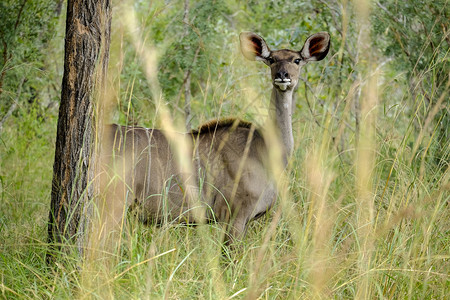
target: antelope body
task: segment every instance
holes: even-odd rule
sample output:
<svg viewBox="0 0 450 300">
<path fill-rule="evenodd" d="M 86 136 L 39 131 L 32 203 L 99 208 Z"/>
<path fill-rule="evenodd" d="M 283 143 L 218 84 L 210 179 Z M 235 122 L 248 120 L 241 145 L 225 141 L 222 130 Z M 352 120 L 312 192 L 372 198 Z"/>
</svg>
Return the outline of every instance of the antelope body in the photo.
<svg viewBox="0 0 450 300">
<path fill-rule="evenodd" d="M 301 51 L 285 50 L 271 51 L 263 38 L 254 33 L 245 32 L 240 34 L 241 51 L 247 59 L 261 61 L 270 67 L 273 87 L 271 98 L 271 113 L 266 125 L 275 127 L 278 139 L 270 141 L 264 138 L 265 127 L 257 128 L 253 124 L 235 119 L 220 120 L 212 121 L 203 125 L 197 130 L 183 134 L 179 133 L 176 138 L 189 140 L 192 147 L 188 152 L 192 159 L 192 171 L 188 174 L 183 173 L 167 135 L 162 130 L 112 125 L 107 128 L 107 137 L 110 143 L 106 148 L 111 150 L 109 164 L 118 173 L 121 183 L 111 189 L 116 193 L 120 190 L 124 195 L 110 205 L 113 216 L 118 220 L 123 217 L 123 213 L 130 208 L 146 223 L 158 223 L 175 221 L 186 222 L 198 222 L 198 214 L 194 213 L 199 206 L 203 208 L 202 217 L 227 224 L 227 243 L 241 238 L 245 231 L 248 222 L 266 213 L 274 204 L 277 194 L 275 181 L 270 170 L 269 161 L 270 143 L 278 143 L 282 152 L 281 164 L 284 168 L 293 150 L 292 115 L 294 93 L 297 87 L 301 67 L 308 62 L 321 60 L 327 55 L 330 42 L 329 33 L 321 32 L 308 37 Z M 195 205 L 187 198 L 188 190 L 200 199 Z"/>
</svg>

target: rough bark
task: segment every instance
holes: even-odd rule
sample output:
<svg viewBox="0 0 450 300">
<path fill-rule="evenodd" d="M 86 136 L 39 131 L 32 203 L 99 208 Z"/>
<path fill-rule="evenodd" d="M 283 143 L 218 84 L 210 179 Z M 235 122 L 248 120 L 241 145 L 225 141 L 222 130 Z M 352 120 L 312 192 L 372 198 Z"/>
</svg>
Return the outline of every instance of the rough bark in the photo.
<svg viewBox="0 0 450 300">
<path fill-rule="evenodd" d="M 75 245 L 78 253 L 82 255 L 86 236 L 86 229 L 89 223 L 89 215 L 87 207 L 95 192 L 95 185 L 92 184 L 95 170 L 95 147 L 97 120 L 102 118 L 93 114 L 99 99 L 104 93 L 106 72 L 109 58 L 109 53 L 111 18 L 111 0 L 69 0 L 67 10 L 64 71 L 58 122 L 50 208 L 48 230 L 48 238 L 51 248 L 47 256 L 47 261 L 51 261 L 55 251 L 61 250 L 65 252 L 70 248 L 61 249 L 61 245 Z"/>
</svg>

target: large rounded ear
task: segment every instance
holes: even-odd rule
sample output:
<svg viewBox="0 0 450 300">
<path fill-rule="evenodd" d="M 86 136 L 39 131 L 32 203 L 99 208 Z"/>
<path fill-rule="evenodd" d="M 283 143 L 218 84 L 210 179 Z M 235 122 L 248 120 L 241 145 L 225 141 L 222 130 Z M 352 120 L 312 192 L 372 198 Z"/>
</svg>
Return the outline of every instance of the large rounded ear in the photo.
<svg viewBox="0 0 450 300">
<path fill-rule="evenodd" d="M 304 60 L 308 62 L 309 61 L 319 61 L 326 57 L 328 53 L 330 46 L 330 35 L 326 32 L 319 32 L 308 37 L 300 53 Z"/>
<path fill-rule="evenodd" d="M 270 50 L 263 38 L 256 34 L 251 32 L 242 32 L 240 35 L 240 47 L 244 57 L 250 60 L 259 60 L 266 61 L 270 54 Z"/>
</svg>

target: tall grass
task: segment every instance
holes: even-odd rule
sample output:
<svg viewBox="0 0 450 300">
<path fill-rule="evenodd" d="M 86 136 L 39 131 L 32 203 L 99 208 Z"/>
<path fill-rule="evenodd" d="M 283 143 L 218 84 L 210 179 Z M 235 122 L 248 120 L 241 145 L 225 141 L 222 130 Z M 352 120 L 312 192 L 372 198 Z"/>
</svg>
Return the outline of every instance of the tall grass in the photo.
<svg viewBox="0 0 450 300">
<path fill-rule="evenodd" d="M 165 224 L 159 227 L 143 225 L 129 216 L 122 233 L 120 246 L 83 263 L 76 255 L 66 254 L 51 268 L 45 264 L 46 234 L 56 122 L 54 112 L 23 108 L 6 123 L 1 134 L 0 197 L 0 296 L 6 299 L 48 298 L 55 299 L 90 298 L 147 299 L 312 299 L 316 298 L 403 299 L 446 299 L 450 297 L 449 276 L 449 222 L 450 178 L 449 171 L 450 147 L 448 142 L 438 143 L 435 124 L 441 116 L 437 113 L 447 104 L 448 86 L 434 94 L 426 113 L 412 112 L 406 103 L 420 101 L 408 92 L 407 84 L 387 63 L 381 67 L 369 62 L 380 57 L 365 47 L 371 40 L 361 39 L 361 63 L 356 80 L 335 90 L 323 86 L 327 65 L 310 69 L 318 80 L 308 81 L 313 91 L 307 90 L 310 103 L 306 104 L 303 96 L 307 87 L 299 87 L 294 125 L 296 149 L 288 167 L 280 178 L 278 203 L 267 216 L 252 223 L 237 253 L 222 254 L 223 229 L 218 223 L 194 227 L 177 224 Z M 228 48 L 234 53 L 218 54 L 228 58 L 229 69 L 221 71 L 203 85 L 203 94 L 192 100 L 194 114 L 199 124 L 212 117 L 233 116 L 247 118 L 261 125 L 267 116 L 267 107 L 270 90 L 267 69 L 243 60 L 237 50 L 237 32 L 230 35 Z M 184 128 L 179 113 L 169 110 L 165 102 L 172 99 L 156 98 L 157 116 L 149 109 L 144 112 L 133 111 L 132 100 L 137 77 L 120 78 L 112 74 L 112 90 L 121 92 L 111 98 L 127 99 L 127 108 L 115 119 L 124 120 L 147 117 L 149 123 Z M 142 65 L 153 95 L 159 94 L 156 73 L 156 49 L 130 21 L 117 27 L 129 37 L 121 42 L 132 41 L 137 54 L 134 63 Z M 331 104 L 321 105 L 321 99 L 328 99 L 334 95 L 344 95 L 343 110 L 333 109 Z M 123 66 L 122 49 L 116 46 L 111 65 Z M 435 152 L 443 153 L 440 167 L 436 167 Z M 353 126 L 356 111 L 360 113 L 359 128 Z M 402 91 L 398 99 L 391 99 L 394 89 Z M 360 21 L 363 27 L 368 19 L 363 10 Z M 422 125 L 421 130 L 414 130 L 414 121 Z M 142 107 L 152 106 L 145 102 Z"/>
</svg>

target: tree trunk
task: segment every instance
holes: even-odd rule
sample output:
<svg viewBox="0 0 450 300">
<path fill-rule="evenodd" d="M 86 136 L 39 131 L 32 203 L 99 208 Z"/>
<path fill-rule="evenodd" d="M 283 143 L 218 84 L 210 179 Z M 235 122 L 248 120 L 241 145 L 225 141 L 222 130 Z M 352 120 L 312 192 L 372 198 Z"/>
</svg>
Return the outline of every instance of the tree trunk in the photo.
<svg viewBox="0 0 450 300">
<path fill-rule="evenodd" d="M 95 193 L 95 185 L 93 181 L 95 170 L 96 145 L 94 141 L 99 139 L 97 128 L 101 128 L 98 123 L 100 116 L 94 115 L 94 111 L 103 111 L 98 108 L 105 89 L 105 80 L 109 56 L 111 17 L 111 0 L 68 0 L 66 27 L 64 71 L 58 122 L 50 208 L 48 230 L 48 240 L 51 248 L 47 255 L 47 261 L 51 262 L 56 251 L 68 252 L 69 247 L 61 248 L 62 244 L 70 246 L 81 255 L 85 244 L 89 219 L 89 204 Z"/>
</svg>

